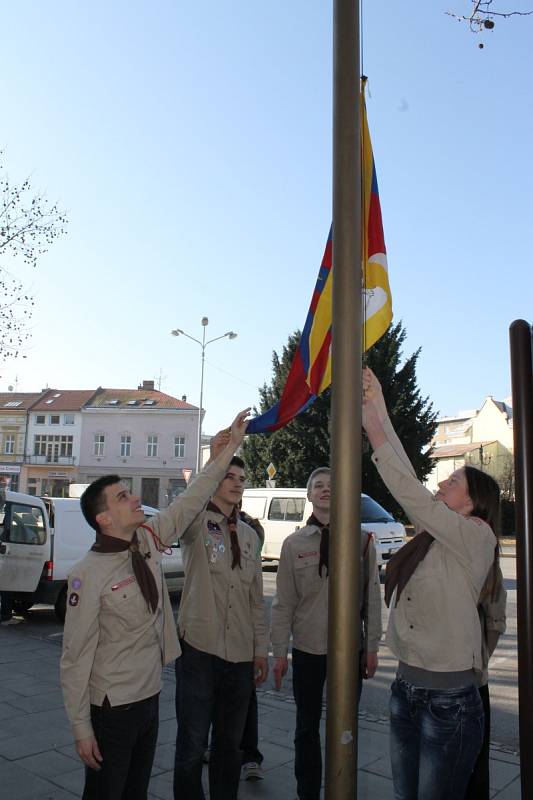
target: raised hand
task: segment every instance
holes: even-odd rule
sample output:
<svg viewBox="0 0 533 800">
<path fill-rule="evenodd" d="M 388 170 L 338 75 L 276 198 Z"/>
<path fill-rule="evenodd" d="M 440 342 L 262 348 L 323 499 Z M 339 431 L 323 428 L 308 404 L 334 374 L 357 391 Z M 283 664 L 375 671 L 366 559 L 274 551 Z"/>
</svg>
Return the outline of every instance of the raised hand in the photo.
<svg viewBox="0 0 533 800">
<path fill-rule="evenodd" d="M 383 421 L 387 418 L 388 414 L 383 395 L 381 384 L 373 372 L 369 367 L 364 367 L 362 375 L 363 399 L 372 402 L 375 407 L 377 413 L 380 420 Z"/>
<path fill-rule="evenodd" d="M 249 407 L 238 413 L 230 427 L 230 442 L 236 450 L 242 442 L 248 425 L 249 415 L 251 408 Z"/>
</svg>

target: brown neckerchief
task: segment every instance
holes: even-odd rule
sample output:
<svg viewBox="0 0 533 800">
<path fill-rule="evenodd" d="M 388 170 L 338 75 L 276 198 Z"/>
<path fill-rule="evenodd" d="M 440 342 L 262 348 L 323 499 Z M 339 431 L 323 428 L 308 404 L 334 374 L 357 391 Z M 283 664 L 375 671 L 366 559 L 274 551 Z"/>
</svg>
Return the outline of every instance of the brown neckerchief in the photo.
<svg viewBox="0 0 533 800">
<path fill-rule="evenodd" d="M 91 549 L 92 551 L 103 554 L 122 552 L 128 550 L 131 552 L 132 565 L 134 574 L 142 594 L 152 612 L 156 612 L 158 605 L 159 596 L 157 587 L 154 576 L 146 561 L 150 556 L 150 550 L 146 553 L 140 553 L 137 531 L 135 531 L 130 542 L 123 539 L 103 534 L 98 532 L 96 536 L 96 540 Z"/>
<path fill-rule="evenodd" d="M 228 517 L 220 510 L 216 504 L 210 501 L 205 509 L 208 511 L 212 511 L 225 517 L 227 522 L 230 535 L 230 543 L 232 555 L 232 561 L 231 568 L 233 569 L 238 565 L 241 569 L 241 552 L 237 532 L 237 509 L 235 505 L 232 509 L 231 513 Z"/>
<path fill-rule="evenodd" d="M 426 531 L 422 531 L 411 539 L 411 541 L 401 547 L 388 561 L 385 582 L 385 600 L 387 607 L 389 607 L 394 589 L 397 589 L 395 606 L 397 605 L 402 592 L 408 582 L 415 571 L 419 563 L 423 560 L 434 541 L 434 537 Z"/>
<path fill-rule="evenodd" d="M 313 525 L 319 527 L 321 531 L 320 552 L 320 556 L 318 570 L 320 577 L 322 577 L 322 567 L 325 566 L 326 570 L 326 577 L 329 573 L 329 525 L 323 525 L 313 513 L 308 519 L 306 523 L 308 525 Z M 366 559 L 372 534 L 368 534 L 366 543 L 361 558 Z"/>
<path fill-rule="evenodd" d="M 317 519 L 314 513 L 308 518 L 306 525 L 313 525 L 318 527 L 321 531 L 320 550 L 320 555 L 318 568 L 318 572 L 321 578 L 322 576 L 322 568 L 325 567 L 326 571 L 326 578 L 329 574 L 329 525 L 325 525 Z"/>
</svg>

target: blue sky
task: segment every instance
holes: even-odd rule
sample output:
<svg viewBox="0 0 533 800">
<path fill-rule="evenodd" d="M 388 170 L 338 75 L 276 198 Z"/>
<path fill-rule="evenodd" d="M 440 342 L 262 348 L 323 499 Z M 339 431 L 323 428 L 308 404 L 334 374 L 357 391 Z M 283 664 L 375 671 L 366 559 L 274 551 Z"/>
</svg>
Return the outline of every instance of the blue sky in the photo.
<svg viewBox="0 0 533 800">
<path fill-rule="evenodd" d="M 0 366 L 0 392 L 16 382 L 20 392 L 43 388 L 135 387 L 140 380 L 162 377 L 162 390 L 199 402 L 200 348 L 192 342 L 168 335 L 177 326 L 200 339 L 202 316 L 209 316 L 209 338 L 234 329 L 239 338 L 214 343 L 206 350 L 205 429 L 211 432 L 228 423 L 236 409 L 258 402 L 257 387 L 270 378 L 272 349 L 280 350 L 290 332 L 303 325 L 331 219 L 332 4 L 323 0 L 171 2 L 167 0 L 0 3 L 1 142 L 11 180 L 26 178 L 69 212 L 68 235 L 54 244 L 32 275 L 19 271 L 38 298 L 28 358 Z M 378 174 L 395 317 L 407 326 L 406 356 L 421 346 L 418 374 L 420 388 L 442 414 L 480 406 L 487 393 L 501 400 L 510 393 L 508 326 L 516 318 L 532 319 L 532 268 L 523 243 L 531 231 L 533 173 L 532 54 L 533 17 L 501 21 L 481 38 L 444 14 L 447 9 L 466 14 L 471 4 L 465 0 L 373 0 L 364 7 L 364 69 L 369 78 L 368 113 Z M 525 0 L 514 0 L 513 8 L 526 9 Z"/>
</svg>

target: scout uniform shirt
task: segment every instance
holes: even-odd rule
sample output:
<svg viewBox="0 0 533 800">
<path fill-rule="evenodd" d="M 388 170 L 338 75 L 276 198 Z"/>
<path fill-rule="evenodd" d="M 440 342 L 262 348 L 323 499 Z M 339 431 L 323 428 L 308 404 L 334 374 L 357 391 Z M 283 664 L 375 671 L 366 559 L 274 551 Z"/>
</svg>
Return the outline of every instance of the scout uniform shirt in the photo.
<svg viewBox="0 0 533 800">
<path fill-rule="evenodd" d="M 150 554 L 147 561 L 156 581 L 159 598 L 156 613 L 150 611 L 134 576 L 130 550 L 110 554 L 91 551 L 73 569 L 69 579 L 62 655 L 60 669 L 65 706 L 76 741 L 94 735 L 90 719 L 90 704 L 101 706 L 106 696 L 111 706 L 127 704 L 151 697 L 161 691 L 161 665 L 173 661 L 180 653 L 170 600 L 162 572 L 161 556 L 149 531 L 139 527 L 137 533 L 141 552 Z M 220 463 L 214 462 L 168 507 L 150 520 L 150 527 L 165 545 L 173 544 L 202 510 L 222 480 L 230 457 Z"/>
<path fill-rule="evenodd" d="M 321 529 L 315 525 L 307 525 L 286 538 L 282 547 L 277 576 L 277 591 L 272 604 L 271 637 L 274 657 L 287 657 L 291 630 L 293 637 L 293 647 L 311 654 L 322 655 L 327 653 L 328 612 L 328 584 L 326 567 L 322 568 L 322 577 L 319 572 Z M 361 555 L 367 548 L 366 557 L 361 559 L 361 616 L 364 623 L 364 649 L 368 652 L 377 652 L 382 633 L 380 581 L 373 539 L 361 532 Z"/>
<path fill-rule="evenodd" d="M 237 535 L 241 552 L 241 567 L 231 568 L 232 556 L 227 517 L 212 510 L 205 510 L 197 517 L 181 539 L 185 576 L 185 584 L 179 609 L 178 624 L 179 636 L 194 648 L 233 663 L 251 661 L 256 657 L 268 657 L 268 636 L 263 593 L 261 547 L 256 532 L 240 519 L 237 520 Z"/>
<path fill-rule="evenodd" d="M 450 509 L 420 483 L 398 438 L 388 419 L 384 425 L 387 441 L 374 451 L 372 458 L 387 488 L 404 509 L 418 530 L 425 530 L 436 539 L 404 588 L 396 606 L 396 592 L 392 596 L 386 643 L 399 660 L 413 666 L 432 671 L 447 672 L 470 670 L 482 671 L 481 634 L 477 605 L 481 590 L 493 562 L 496 538 L 488 525 L 478 518 L 464 516 Z"/>
</svg>

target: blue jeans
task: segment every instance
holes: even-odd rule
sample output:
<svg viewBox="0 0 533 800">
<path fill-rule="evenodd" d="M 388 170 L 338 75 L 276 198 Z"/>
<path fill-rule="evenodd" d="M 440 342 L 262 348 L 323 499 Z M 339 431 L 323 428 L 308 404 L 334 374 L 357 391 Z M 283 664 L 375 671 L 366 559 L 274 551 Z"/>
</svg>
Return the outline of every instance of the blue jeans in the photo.
<svg viewBox="0 0 533 800">
<path fill-rule="evenodd" d="M 205 800 L 201 781 L 203 757 L 208 738 L 209 730 L 212 723 L 211 754 L 209 764 L 209 790 L 211 800 L 236 800 L 241 768 L 241 753 L 240 746 L 253 686 L 253 662 L 229 662 L 194 648 L 181 639 L 182 655 L 176 661 L 176 708 L 178 723 L 174 778 L 174 797 L 178 800 Z"/>
<path fill-rule="evenodd" d="M 478 689 L 473 686 L 454 689 L 428 689 L 416 687 L 397 677 L 392 686 L 390 704 L 391 726 L 391 759 L 395 800 L 463 800 L 471 773 L 482 744 L 484 719 L 483 709 Z"/>
</svg>

